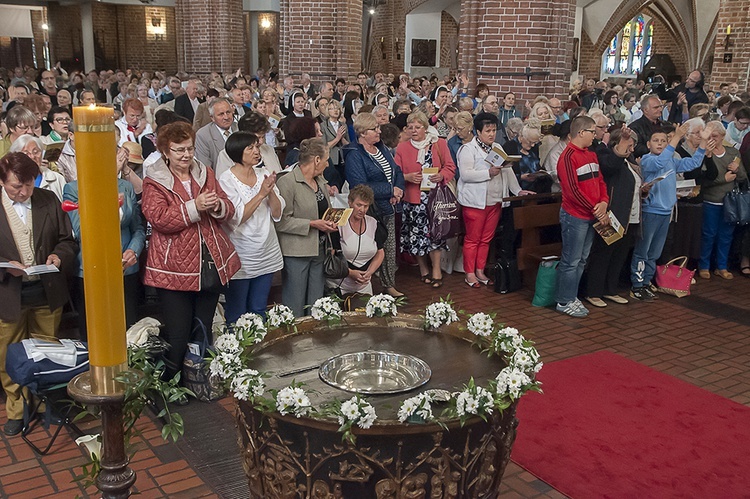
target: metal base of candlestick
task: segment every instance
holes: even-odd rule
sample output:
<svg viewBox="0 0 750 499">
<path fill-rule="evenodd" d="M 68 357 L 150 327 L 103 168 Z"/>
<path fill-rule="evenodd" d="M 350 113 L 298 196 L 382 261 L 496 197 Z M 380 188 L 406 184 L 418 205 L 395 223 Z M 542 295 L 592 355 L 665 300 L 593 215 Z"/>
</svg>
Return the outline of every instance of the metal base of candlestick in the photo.
<svg viewBox="0 0 750 499">
<path fill-rule="evenodd" d="M 130 496 L 130 489 L 136 481 L 136 473 L 128 467 L 129 461 L 125 451 L 123 417 L 124 391 L 120 390 L 104 395 L 93 393 L 91 373 L 87 372 L 74 377 L 68 384 L 68 394 L 82 404 L 100 406 L 102 417 L 102 441 L 101 470 L 96 481 L 97 488 L 101 491 L 103 499 L 123 499 Z"/>
</svg>

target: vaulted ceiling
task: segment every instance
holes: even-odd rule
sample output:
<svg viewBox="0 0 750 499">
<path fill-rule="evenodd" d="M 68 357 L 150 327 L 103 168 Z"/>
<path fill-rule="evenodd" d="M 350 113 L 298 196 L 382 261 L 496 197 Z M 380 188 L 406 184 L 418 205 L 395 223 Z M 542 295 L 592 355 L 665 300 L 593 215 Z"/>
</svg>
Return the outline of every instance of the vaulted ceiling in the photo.
<svg viewBox="0 0 750 499">
<path fill-rule="evenodd" d="M 720 0 L 577 0 L 577 5 L 583 9 L 583 30 L 587 33 L 597 49 L 603 50 L 612 38 L 624 25 L 627 21 L 646 8 L 650 9 L 670 30 L 674 38 L 684 44 L 689 67 L 699 67 L 706 57 L 713 53 L 713 42 L 716 31 L 715 27 L 718 15 Z"/>
</svg>

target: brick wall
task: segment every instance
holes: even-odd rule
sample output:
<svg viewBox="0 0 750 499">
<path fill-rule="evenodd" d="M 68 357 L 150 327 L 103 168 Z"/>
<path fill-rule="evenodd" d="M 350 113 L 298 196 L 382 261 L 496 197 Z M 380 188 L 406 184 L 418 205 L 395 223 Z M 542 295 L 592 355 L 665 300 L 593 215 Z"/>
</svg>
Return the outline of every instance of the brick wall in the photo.
<svg viewBox="0 0 750 499">
<path fill-rule="evenodd" d="M 675 65 L 676 74 L 683 80 L 690 70 L 687 66 L 687 59 L 686 48 L 682 42 L 675 38 L 666 25 L 650 11 L 646 10 L 644 13 L 652 18 L 654 30 L 653 37 L 653 49 L 652 54 L 668 54 Z"/>
<path fill-rule="evenodd" d="M 750 62 L 750 12 L 746 0 L 721 0 L 717 26 L 717 35 L 714 47 L 714 56 L 711 77 L 712 82 L 715 82 L 714 86 L 718 88 L 718 84 L 725 82 L 739 82 L 740 91 L 747 91 L 749 87 L 747 79 L 747 69 Z M 727 51 L 724 46 L 726 35 L 726 28 L 731 25 L 731 40 L 733 44 Z M 724 53 L 733 53 L 733 59 L 731 63 L 723 62 Z"/>
<path fill-rule="evenodd" d="M 156 70 L 164 70 L 173 74 L 177 69 L 176 33 L 175 8 L 170 8 L 106 4 L 97 2 L 92 4 L 96 61 L 96 65 L 98 69 L 133 68 Z M 48 9 L 48 22 L 50 26 L 50 48 L 54 62 L 61 60 L 65 69 L 82 69 L 82 61 L 83 57 L 80 10 L 76 5 L 63 6 L 50 2 Z M 157 28 L 153 24 L 154 20 L 161 25 Z M 153 31 L 159 31 L 158 35 Z"/>
<path fill-rule="evenodd" d="M 595 47 L 588 34 L 582 30 L 580 42 L 579 69 L 579 75 L 585 79 L 592 78 L 596 80 L 600 79 L 601 65 L 601 57 L 606 46 L 599 50 Z"/>
<path fill-rule="evenodd" d="M 440 67 L 455 69 L 457 69 L 452 67 L 451 47 L 457 48 L 459 29 L 458 25 L 453 17 L 444 10 L 441 14 L 441 23 L 440 34 L 441 38 L 440 55 Z M 454 43 L 450 43 L 452 39 Z"/>
<path fill-rule="evenodd" d="M 478 80 L 488 84 L 494 93 L 513 91 L 521 101 L 534 98 L 538 95 L 566 95 L 571 71 L 573 28 L 575 16 L 575 1 L 569 0 L 552 2 L 543 0 L 464 0 L 462 4 L 461 27 L 459 38 L 459 61 L 468 68 L 470 81 L 475 85 Z M 548 76 L 533 76 L 528 82 L 526 76 L 505 76 L 496 73 L 524 73 L 528 66 L 533 71 L 550 71 Z"/>
<path fill-rule="evenodd" d="M 335 75 L 353 77 L 361 69 L 362 23 L 362 2 L 355 0 L 326 0 L 314 1 L 282 0 L 280 6 L 280 31 L 283 35 L 280 41 L 280 63 L 279 68 L 282 75 L 309 72 L 314 80 L 328 79 Z"/>
<path fill-rule="evenodd" d="M 176 0 L 175 17 L 177 25 L 177 45 L 178 69 L 189 73 L 204 74 L 214 71 L 233 72 L 238 68 L 244 66 L 244 48 L 246 43 L 243 22 L 242 0 Z"/>
</svg>

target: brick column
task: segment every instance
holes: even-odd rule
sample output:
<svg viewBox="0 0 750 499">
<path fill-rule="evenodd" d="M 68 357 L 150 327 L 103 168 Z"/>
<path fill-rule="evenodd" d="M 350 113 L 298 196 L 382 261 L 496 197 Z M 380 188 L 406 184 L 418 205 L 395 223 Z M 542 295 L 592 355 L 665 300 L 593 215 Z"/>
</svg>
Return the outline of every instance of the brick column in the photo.
<svg viewBox="0 0 750 499">
<path fill-rule="evenodd" d="M 336 76 L 354 76 L 361 70 L 362 24 L 362 0 L 323 0 L 313 1 L 281 0 L 280 9 L 280 30 L 282 34 L 280 42 L 279 70 L 281 75 L 298 75 L 304 72 L 310 73 L 314 81 L 328 80 Z"/>
<path fill-rule="evenodd" d="M 243 0 L 176 0 L 175 9 L 177 32 L 178 70 L 190 73 L 204 74 L 219 70 L 224 73 L 234 72 L 238 68 L 244 66 L 245 35 L 243 25 Z"/>
<path fill-rule="evenodd" d="M 570 77 L 576 4 L 574 0 L 463 0 L 460 27 L 459 66 L 467 69 L 473 86 L 478 82 L 487 83 L 495 94 L 513 91 L 520 100 L 532 99 L 539 95 L 567 97 Z M 532 72 L 550 72 L 545 76 L 532 76 L 530 81 L 524 76 L 512 76 L 507 73 L 524 73 L 528 66 Z"/>
<path fill-rule="evenodd" d="M 712 86 L 716 88 L 722 83 L 738 82 L 741 91 L 747 91 L 749 87 L 748 76 L 748 68 L 750 68 L 750 12 L 746 1 L 740 0 L 721 0 L 717 22 L 717 34 L 715 44 L 713 67 L 710 77 Z M 731 45 L 725 49 L 726 29 L 731 25 Z M 732 53 L 732 62 L 724 63 L 724 55 Z"/>
</svg>

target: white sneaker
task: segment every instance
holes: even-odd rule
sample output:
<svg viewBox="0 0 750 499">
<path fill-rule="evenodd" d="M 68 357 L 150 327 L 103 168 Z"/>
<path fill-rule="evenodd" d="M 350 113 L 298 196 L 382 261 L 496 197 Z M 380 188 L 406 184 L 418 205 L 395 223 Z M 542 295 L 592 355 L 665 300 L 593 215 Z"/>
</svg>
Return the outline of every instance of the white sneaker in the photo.
<svg viewBox="0 0 750 499">
<path fill-rule="evenodd" d="M 578 318 L 582 318 L 588 316 L 588 311 L 583 307 L 576 304 L 577 299 L 576 301 L 572 301 L 567 304 L 563 305 L 558 303 L 556 306 L 556 311 Z"/>
</svg>

